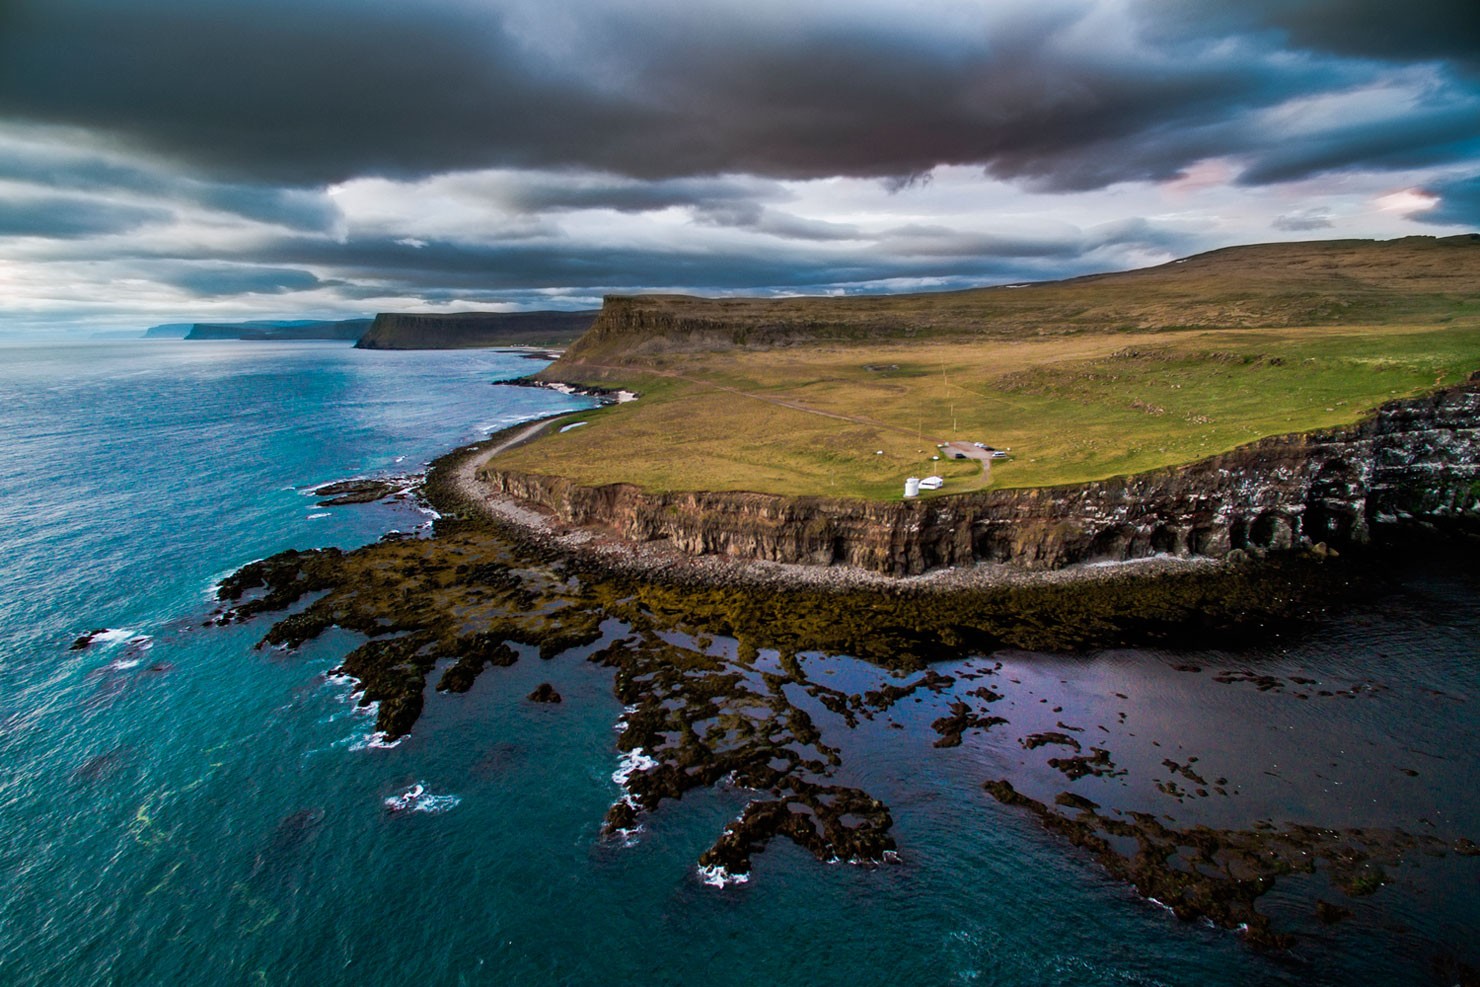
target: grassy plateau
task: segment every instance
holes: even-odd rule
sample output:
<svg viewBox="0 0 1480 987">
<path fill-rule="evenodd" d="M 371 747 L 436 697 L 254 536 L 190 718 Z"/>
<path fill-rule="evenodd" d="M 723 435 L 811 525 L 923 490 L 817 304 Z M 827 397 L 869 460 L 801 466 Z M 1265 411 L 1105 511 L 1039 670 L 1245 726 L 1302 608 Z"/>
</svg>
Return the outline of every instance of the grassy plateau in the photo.
<svg viewBox="0 0 1480 987">
<path fill-rule="evenodd" d="M 947 481 L 935 497 L 990 487 L 1031 487 L 1079 482 L 1185 463 L 1268 436 L 1351 423 L 1382 402 L 1464 380 L 1480 366 L 1480 237 L 1262 245 L 1225 250 L 1152 269 L 1017 288 L 853 299 L 713 300 L 669 296 L 611 300 L 595 327 L 543 376 L 634 389 L 642 399 L 573 417 L 588 424 L 501 454 L 495 465 L 525 472 L 562 475 L 587 485 L 630 482 L 650 491 L 735 490 L 889 500 L 901 497 L 904 477 L 938 475 Z M 1012 451 L 984 474 L 980 462 L 931 459 L 947 441 L 981 442 Z"/>
</svg>

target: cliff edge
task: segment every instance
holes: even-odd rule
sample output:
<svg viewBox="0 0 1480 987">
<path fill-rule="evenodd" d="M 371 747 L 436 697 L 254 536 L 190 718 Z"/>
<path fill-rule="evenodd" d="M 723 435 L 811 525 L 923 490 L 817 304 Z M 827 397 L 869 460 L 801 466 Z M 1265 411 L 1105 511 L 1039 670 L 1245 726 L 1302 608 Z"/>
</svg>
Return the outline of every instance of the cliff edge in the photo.
<svg viewBox="0 0 1480 987">
<path fill-rule="evenodd" d="M 844 564 L 899 577 L 984 561 L 1044 570 L 1085 562 L 1116 562 L 1158 555 L 1225 557 L 1236 551 L 1261 552 L 1317 544 L 1336 549 L 1369 543 L 1377 532 L 1408 522 L 1480 530 L 1480 373 L 1469 382 L 1417 398 L 1388 402 L 1368 418 L 1350 427 L 1266 439 L 1189 465 L 1064 487 L 988 491 L 927 501 L 891 503 L 747 493 L 682 492 L 649 493 L 626 483 L 587 488 L 564 478 L 515 472 L 486 463 L 476 474 L 492 491 L 544 507 L 565 523 L 606 528 L 631 541 L 665 540 L 685 552 L 817 565 Z"/>
</svg>

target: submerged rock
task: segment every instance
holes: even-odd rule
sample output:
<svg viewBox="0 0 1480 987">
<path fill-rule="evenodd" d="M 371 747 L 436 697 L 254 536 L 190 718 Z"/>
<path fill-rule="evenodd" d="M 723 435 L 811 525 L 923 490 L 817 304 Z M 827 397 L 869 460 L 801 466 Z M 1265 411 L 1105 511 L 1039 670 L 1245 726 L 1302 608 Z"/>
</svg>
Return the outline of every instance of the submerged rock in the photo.
<svg viewBox="0 0 1480 987">
<path fill-rule="evenodd" d="M 1199 642 L 1212 632 L 1227 642 L 1296 629 L 1363 584 L 1348 562 L 1290 558 L 1241 569 L 1211 569 L 1149 578 L 928 592 L 809 588 L 779 594 L 766 585 L 687 585 L 682 577 L 633 579 L 537 545 L 518 544 L 487 529 L 453 520 L 440 523 L 435 538 L 381 541 L 347 553 L 336 549 L 284 553 L 249 565 L 221 582 L 216 623 L 236 623 L 270 611 L 290 611 L 267 630 L 258 646 L 290 650 L 334 627 L 365 636 L 337 668 L 357 681 L 362 704 L 378 703 L 376 729 L 390 742 L 411 730 L 421 713 L 429 677 L 442 665 L 437 690 L 464 693 L 487 668 L 513 665 L 527 648 L 550 660 L 573 652 L 611 670 L 615 695 L 625 705 L 617 736 L 619 797 L 606 814 L 606 833 L 631 833 L 649 813 L 695 789 L 724 784 L 747 792 L 747 806 L 701 857 L 702 866 L 736 877 L 776 837 L 785 837 L 821 859 L 882 863 L 895 849 L 890 808 L 867 791 L 839 782 L 842 756 L 812 717 L 828 715 L 850 728 L 927 693 L 957 695 L 934 723 L 941 747 L 959 744 L 970 730 L 989 730 L 1007 721 L 988 712 L 1004 695 L 984 685 L 956 693 L 959 679 L 995 674 L 1001 666 L 946 675 L 927 666 L 936 659 L 1011 647 L 1059 651 L 1143 643 Z M 808 675 L 806 654 L 847 655 L 876 664 L 901 677 L 855 693 L 833 688 Z M 1117 773 L 1107 751 L 1095 747 L 1087 754 L 1065 732 L 1034 736 L 1076 752 L 1054 764 L 1071 777 Z M 720 634 L 737 642 L 735 652 L 712 653 L 711 641 Z M 547 682 L 528 699 L 553 702 L 556 690 Z M 1094 814 L 1088 799 L 1061 804 Z"/>
<path fill-rule="evenodd" d="M 984 789 L 1002 804 L 1032 812 L 1049 831 L 1090 852 L 1113 877 L 1132 883 L 1140 894 L 1170 908 L 1181 920 L 1207 919 L 1224 928 L 1241 929 L 1252 944 L 1281 948 L 1292 946 L 1296 937 L 1273 926 L 1270 918 L 1257 910 L 1254 903 L 1287 876 L 1324 871 L 1334 885 L 1350 896 L 1369 895 L 1388 882 L 1382 865 L 1395 866 L 1420 855 L 1443 855 L 1447 847 L 1440 838 L 1393 829 L 1341 829 L 1292 824 L 1281 829 L 1266 825 L 1243 830 L 1196 826 L 1174 829 L 1152 814 L 1137 812 L 1101 816 L 1095 803 L 1066 792 L 1054 799 L 1058 805 L 1076 810 L 1072 818 L 1017 791 L 1007 779 L 985 782 Z M 1351 914 L 1346 908 L 1318 900 L 1312 906 L 1315 917 L 1327 925 Z"/>
<path fill-rule="evenodd" d="M 85 633 L 74 640 L 70 645 L 68 650 L 73 651 L 84 650 L 90 647 L 97 638 L 110 632 L 109 628 L 104 627 L 94 629 Z"/>
<path fill-rule="evenodd" d="M 357 479 L 333 482 L 313 489 L 313 495 L 326 498 L 317 502 L 319 506 L 339 506 L 368 503 L 383 499 L 401 491 L 414 482 L 411 478 L 400 477 L 383 479 Z"/>
<path fill-rule="evenodd" d="M 526 698 L 530 701 L 538 703 L 557 704 L 562 702 L 562 697 L 551 683 L 546 682 L 541 684 Z"/>
</svg>

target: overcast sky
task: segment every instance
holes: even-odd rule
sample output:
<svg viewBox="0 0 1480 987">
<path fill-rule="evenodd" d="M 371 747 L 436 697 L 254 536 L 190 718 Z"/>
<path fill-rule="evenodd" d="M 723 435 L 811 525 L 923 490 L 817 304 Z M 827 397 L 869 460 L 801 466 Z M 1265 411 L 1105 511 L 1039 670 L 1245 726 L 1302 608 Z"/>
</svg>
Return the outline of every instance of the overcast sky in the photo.
<svg viewBox="0 0 1480 987">
<path fill-rule="evenodd" d="M 810 0 L 713 0 L 0 0 L 0 332 L 138 327 L 162 322 L 367 314 L 377 311 L 596 307 L 604 293 L 661 290 L 715 293 L 871 292 L 1000 283 L 1137 267 L 1236 242 L 1463 233 L 1480 228 L 1480 23 L 1472 0 Z"/>
</svg>

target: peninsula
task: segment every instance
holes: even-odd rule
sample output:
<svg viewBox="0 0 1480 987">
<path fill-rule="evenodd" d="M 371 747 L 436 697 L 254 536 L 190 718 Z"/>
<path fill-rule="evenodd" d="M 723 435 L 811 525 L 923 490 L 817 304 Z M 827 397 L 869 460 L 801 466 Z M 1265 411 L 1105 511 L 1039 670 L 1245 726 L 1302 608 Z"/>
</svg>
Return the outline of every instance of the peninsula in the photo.
<svg viewBox="0 0 1480 987">
<path fill-rule="evenodd" d="M 1479 244 L 1468 238 L 1243 250 L 1126 276 L 1142 286 L 1107 302 L 1088 279 L 1033 288 L 861 300 L 612 299 L 592 328 L 533 384 L 639 390 L 640 398 L 512 428 L 433 463 L 422 490 L 439 515 L 430 537 L 394 532 L 362 548 L 285 551 L 223 578 L 211 622 L 225 626 L 277 614 L 258 646 L 292 650 L 332 629 L 365 636 L 336 666 L 375 716 L 377 746 L 407 737 L 437 693 L 463 693 L 538 655 L 540 672 L 518 688 L 531 704 L 561 695 L 553 676 L 564 653 L 610 670 L 619 703 L 617 796 L 600 827 L 608 846 L 623 845 L 692 790 L 744 792 L 744 805 L 696 860 L 699 880 L 720 887 L 750 879 L 756 855 L 783 838 L 820 860 L 886 865 L 900 857 L 884 783 L 845 767 L 841 737 L 869 736 L 886 761 L 893 746 L 920 742 L 947 765 L 951 749 L 996 750 L 993 774 L 972 787 L 1098 860 L 1108 873 L 1183 919 L 1205 919 L 1265 948 L 1290 949 L 1423 861 L 1480 856 L 1470 833 L 1398 812 L 1400 826 L 1317 800 L 1309 819 L 1283 823 L 1295 771 L 1324 793 L 1341 761 L 1293 747 L 1276 775 L 1241 754 L 1209 769 L 1240 727 L 1298 714 L 1300 706 L 1336 711 L 1319 730 L 1340 730 L 1373 791 L 1373 751 L 1357 742 L 1370 711 L 1340 720 L 1343 704 L 1387 691 L 1384 683 L 1251 658 L 1207 674 L 1211 689 L 1246 687 L 1285 705 L 1250 716 L 1223 696 L 1200 698 L 1196 722 L 1150 735 L 1118 662 L 1113 686 L 1082 687 L 1095 670 L 1020 651 L 1084 652 L 1095 648 L 1232 649 L 1334 626 L 1340 614 L 1406 593 L 1391 557 L 1345 550 L 1411 523 L 1473 531 L 1480 514 L 1480 407 Z M 1126 304 L 1198 314 L 1159 278 L 1208 265 L 1202 290 L 1227 291 L 1258 324 L 1131 324 Z M 1324 283 L 1334 313 L 1364 297 L 1362 322 L 1293 314 L 1272 284 Z M 990 306 L 1030 290 L 1065 307 L 994 319 Z M 1201 663 L 1147 664 L 1160 709 L 1169 675 L 1202 676 Z M 907 499 L 898 478 L 931 468 L 943 489 Z M 1300 256 L 1337 262 L 1326 278 L 1289 275 Z M 1423 565 L 1446 571 L 1469 556 L 1427 547 Z M 1069 565 L 1155 555 L 1185 557 L 1129 567 Z M 1406 746 L 1387 753 L 1404 779 L 1417 777 Z M 1260 902 L 1280 881 L 1282 905 Z M 1101 322 L 1073 322 L 1100 304 Z"/>
<path fill-rule="evenodd" d="M 946 293 L 842 298 L 705 299 L 682 296 L 610 297 L 594 324 L 539 380 L 636 391 L 643 399 L 582 414 L 583 428 L 559 430 L 490 458 L 477 468 L 487 491 L 543 508 L 561 522 L 608 528 L 631 540 L 665 539 L 685 551 L 814 564 L 844 563 L 899 576 L 987 559 L 1038 568 L 1166 553 L 1188 555 L 1366 541 L 1376 525 L 1416 516 L 1453 521 L 1476 518 L 1478 390 L 1469 380 L 1480 364 L 1480 235 L 1259 245 L 1224 249 L 1148 269 L 1047 283 Z M 941 488 L 905 500 L 905 479 L 940 476 Z M 997 458 L 951 458 L 962 448 L 991 448 Z"/>
</svg>

